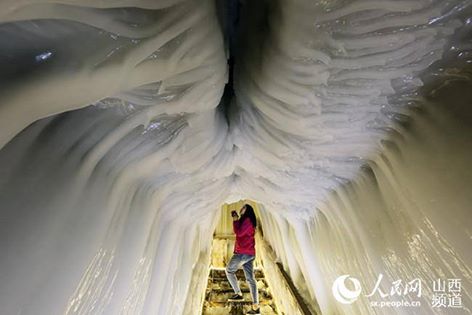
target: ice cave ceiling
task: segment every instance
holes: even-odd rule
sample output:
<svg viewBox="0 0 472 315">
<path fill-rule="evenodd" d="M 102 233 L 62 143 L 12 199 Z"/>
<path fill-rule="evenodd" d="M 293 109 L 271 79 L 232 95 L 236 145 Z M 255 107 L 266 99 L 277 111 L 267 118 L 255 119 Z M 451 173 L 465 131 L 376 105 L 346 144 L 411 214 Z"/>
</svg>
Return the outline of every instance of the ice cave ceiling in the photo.
<svg viewBox="0 0 472 315">
<path fill-rule="evenodd" d="M 472 293 L 470 188 L 472 176 L 468 162 L 472 155 L 472 120 L 470 115 L 472 46 L 472 0 L 268 0 L 248 1 L 166 0 L 0 0 L 0 250 L 0 314 L 197 314 L 202 289 L 194 285 L 203 281 L 210 242 L 221 204 L 247 198 L 262 204 L 261 218 L 267 239 L 308 301 L 316 298 L 324 314 L 375 314 L 363 303 L 344 309 L 330 296 L 330 284 L 337 275 L 348 273 L 362 275 L 370 284 L 381 270 L 392 277 L 418 274 L 430 280 L 441 274 L 464 278 L 464 311 L 470 311 Z M 437 310 L 424 306 L 416 314 L 434 314 Z M 399 310 L 377 310 L 379 314 L 396 314 Z"/>
</svg>

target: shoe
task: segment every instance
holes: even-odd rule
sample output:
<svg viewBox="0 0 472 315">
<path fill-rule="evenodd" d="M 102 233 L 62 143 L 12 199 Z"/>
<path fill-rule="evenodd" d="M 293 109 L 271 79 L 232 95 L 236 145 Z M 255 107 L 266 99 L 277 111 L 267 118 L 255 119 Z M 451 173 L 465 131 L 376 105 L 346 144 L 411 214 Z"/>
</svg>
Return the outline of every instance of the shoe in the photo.
<svg viewBox="0 0 472 315">
<path fill-rule="evenodd" d="M 228 299 L 228 301 L 242 301 L 244 300 L 243 296 L 238 294 L 235 294 L 231 296 Z"/>
<path fill-rule="evenodd" d="M 252 309 L 245 314 L 260 314 L 260 308 L 259 308 L 256 310 Z"/>
</svg>

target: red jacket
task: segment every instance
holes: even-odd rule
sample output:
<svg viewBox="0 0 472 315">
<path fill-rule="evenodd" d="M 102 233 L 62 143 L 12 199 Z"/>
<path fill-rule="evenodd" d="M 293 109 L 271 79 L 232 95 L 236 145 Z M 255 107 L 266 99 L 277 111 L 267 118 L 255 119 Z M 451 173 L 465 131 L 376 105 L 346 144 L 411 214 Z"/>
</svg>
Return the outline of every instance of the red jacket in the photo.
<svg viewBox="0 0 472 315">
<path fill-rule="evenodd" d="M 255 233 L 255 229 L 252 224 L 250 219 L 246 217 L 242 223 L 241 220 L 233 221 L 233 229 L 236 236 L 236 240 L 234 248 L 234 253 L 239 254 L 255 255 L 255 239 L 254 237 Z"/>
</svg>

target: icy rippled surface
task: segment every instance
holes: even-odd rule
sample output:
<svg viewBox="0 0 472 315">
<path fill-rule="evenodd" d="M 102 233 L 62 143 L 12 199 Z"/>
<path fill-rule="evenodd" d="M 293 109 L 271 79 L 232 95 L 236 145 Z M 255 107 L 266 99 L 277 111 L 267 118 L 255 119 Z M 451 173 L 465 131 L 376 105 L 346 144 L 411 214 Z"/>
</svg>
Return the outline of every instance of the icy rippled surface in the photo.
<svg viewBox="0 0 472 315">
<path fill-rule="evenodd" d="M 379 271 L 392 276 L 455 276 L 464 278 L 464 304 L 470 308 L 470 220 L 468 194 L 459 188 L 472 183 L 466 166 L 470 129 L 451 118 L 443 118 L 457 141 L 439 137 L 417 152 L 419 134 L 442 134 L 433 117 L 448 117 L 443 107 L 448 98 L 439 98 L 440 109 L 435 110 L 427 96 L 433 88 L 422 86 L 430 82 L 470 82 L 470 44 L 470 1 L 415 0 L 403 1 L 248 1 L 241 14 L 243 28 L 235 66 L 235 97 L 228 103 L 220 101 L 228 75 L 224 43 L 213 0 L 87 0 L 27 1 L 5 0 L 0 3 L 0 86 L 0 251 L 0 308 L 4 314 L 198 314 L 207 274 L 211 239 L 221 203 L 250 198 L 264 205 L 261 217 L 266 237 L 308 301 L 317 299 L 323 313 L 373 314 L 365 300 L 350 309 L 341 309 L 328 290 L 335 277 L 345 273 L 355 274 L 371 284 Z M 432 108 L 433 113 L 419 129 L 406 127 L 417 108 Z M 451 185 L 446 188 L 433 185 L 424 165 L 436 165 L 435 175 Z M 435 161 L 424 155 L 438 147 L 453 154 Z M 453 222 L 447 222 L 441 210 L 452 203 Z M 419 166 L 414 169 L 398 152 L 397 146 Z M 452 178 L 443 169 L 454 162 Z M 425 303 L 424 315 L 436 312 Z"/>
</svg>

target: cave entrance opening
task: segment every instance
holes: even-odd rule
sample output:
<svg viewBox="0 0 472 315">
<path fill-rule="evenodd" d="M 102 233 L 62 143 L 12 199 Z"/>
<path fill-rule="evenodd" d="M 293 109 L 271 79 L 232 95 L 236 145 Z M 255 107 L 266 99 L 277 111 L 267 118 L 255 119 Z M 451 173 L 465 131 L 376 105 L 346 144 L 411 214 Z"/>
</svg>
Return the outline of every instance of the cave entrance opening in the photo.
<svg viewBox="0 0 472 315">
<path fill-rule="evenodd" d="M 261 314 L 273 315 L 278 314 L 277 307 L 272 295 L 270 286 L 267 280 L 261 256 L 257 253 L 260 247 L 257 241 L 261 239 L 262 231 L 260 217 L 260 210 L 258 204 L 252 201 L 246 200 L 241 200 L 237 202 L 229 204 L 224 204 L 221 208 L 218 221 L 213 236 L 207 287 L 205 294 L 202 313 L 203 315 L 226 314 L 243 314 L 250 309 L 252 303 L 250 291 L 245 279 L 244 273 L 241 267 L 236 273 L 240 287 L 244 297 L 244 302 L 236 303 L 230 303 L 226 300 L 234 293 L 226 277 L 225 269 L 233 254 L 233 250 L 235 242 L 235 235 L 233 231 L 231 211 L 239 211 L 244 204 L 250 204 L 253 208 L 258 219 L 258 227 L 256 231 L 256 258 L 254 262 L 254 272 L 257 283 L 260 303 Z"/>
<path fill-rule="evenodd" d="M 254 263 L 254 272 L 257 283 L 261 314 L 267 315 L 284 314 L 298 315 L 319 314 L 309 310 L 307 306 L 284 267 L 277 258 L 275 253 L 268 241 L 264 239 L 263 225 L 266 208 L 253 201 L 249 200 L 241 200 L 237 202 L 222 205 L 213 236 L 207 284 L 203 300 L 202 315 L 228 314 L 233 315 L 243 314 L 250 309 L 252 302 L 250 290 L 246 281 L 242 268 L 237 271 L 236 275 L 244 297 L 244 302 L 237 304 L 228 302 L 228 298 L 234 293 L 227 279 L 225 269 L 232 256 L 235 242 L 235 235 L 233 231 L 231 212 L 240 210 L 246 203 L 253 207 L 257 220 L 257 227 L 255 235 L 256 251 L 256 257 Z"/>
</svg>

